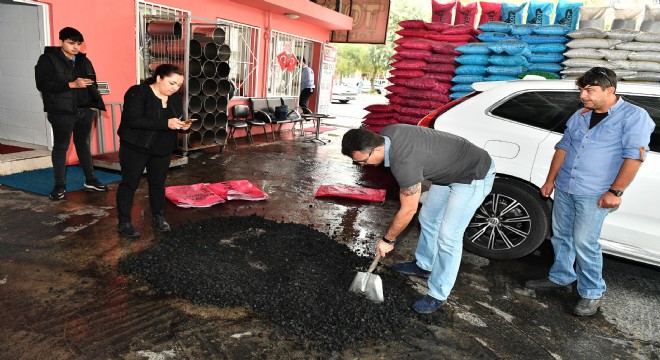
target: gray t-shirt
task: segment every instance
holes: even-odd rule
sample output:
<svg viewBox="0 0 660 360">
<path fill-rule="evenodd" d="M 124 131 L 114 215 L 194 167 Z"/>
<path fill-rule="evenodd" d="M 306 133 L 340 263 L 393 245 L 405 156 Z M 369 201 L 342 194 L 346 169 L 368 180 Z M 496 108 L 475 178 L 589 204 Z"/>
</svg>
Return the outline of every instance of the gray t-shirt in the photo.
<svg viewBox="0 0 660 360">
<path fill-rule="evenodd" d="M 424 180 L 428 180 L 437 185 L 448 185 L 452 183 L 461 183 L 468 184 L 475 180 L 485 178 L 490 167 L 492 160 L 487 152 L 461 137 L 437 130 L 416 126 L 399 124 L 384 127 L 379 135 L 388 137 L 391 142 L 389 150 L 389 161 L 392 172 L 401 188 L 409 187 Z"/>
</svg>

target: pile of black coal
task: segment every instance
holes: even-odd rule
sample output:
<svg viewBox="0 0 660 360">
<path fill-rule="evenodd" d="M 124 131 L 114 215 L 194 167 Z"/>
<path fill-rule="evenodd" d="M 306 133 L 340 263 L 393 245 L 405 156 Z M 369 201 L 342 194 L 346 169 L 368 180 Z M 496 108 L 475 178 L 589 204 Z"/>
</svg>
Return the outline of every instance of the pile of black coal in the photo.
<svg viewBox="0 0 660 360">
<path fill-rule="evenodd" d="M 373 339 L 395 339 L 410 321 L 413 315 L 409 307 L 415 295 L 403 276 L 387 271 L 379 273 L 383 281 L 385 303 L 373 303 L 360 294 L 351 293 L 347 290 L 358 271 L 365 271 L 372 259 L 360 257 L 341 244 L 309 226 L 290 223 L 279 223 L 255 216 L 234 216 L 209 219 L 185 225 L 173 230 L 160 244 L 123 260 L 120 264 L 121 271 L 144 280 L 160 293 L 182 297 L 198 304 L 213 304 L 221 307 L 234 306 L 248 306 L 267 317 L 294 340 L 321 351 L 336 351 L 356 342 Z"/>
</svg>

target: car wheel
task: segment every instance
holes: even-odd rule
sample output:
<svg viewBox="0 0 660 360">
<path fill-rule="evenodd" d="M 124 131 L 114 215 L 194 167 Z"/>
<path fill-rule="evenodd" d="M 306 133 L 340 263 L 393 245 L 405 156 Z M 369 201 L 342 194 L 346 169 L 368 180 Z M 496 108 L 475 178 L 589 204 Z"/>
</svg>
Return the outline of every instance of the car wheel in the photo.
<svg viewBox="0 0 660 360">
<path fill-rule="evenodd" d="M 464 248 L 469 251 L 488 258 L 497 259 L 515 259 L 526 255 L 534 251 L 545 240 L 550 228 L 550 210 L 537 190 L 529 186 L 514 180 L 497 178 L 491 192 L 477 210 L 464 234 Z"/>
<path fill-rule="evenodd" d="M 376 93 L 379 94 L 381 94 L 381 90 L 380 89 L 376 89 Z"/>
<path fill-rule="evenodd" d="M 339 100 L 339 103 L 344 104 L 348 103 L 350 101 L 348 100 Z"/>
</svg>

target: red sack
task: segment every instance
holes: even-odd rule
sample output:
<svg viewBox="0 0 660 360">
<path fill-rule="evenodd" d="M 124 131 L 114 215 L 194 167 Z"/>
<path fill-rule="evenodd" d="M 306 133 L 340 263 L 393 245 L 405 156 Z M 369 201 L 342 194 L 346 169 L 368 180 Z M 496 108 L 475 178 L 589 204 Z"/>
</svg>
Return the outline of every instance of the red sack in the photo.
<svg viewBox="0 0 660 360">
<path fill-rule="evenodd" d="M 456 6 L 456 14 L 455 18 L 454 25 L 466 25 L 472 28 L 476 26 L 478 20 L 477 15 L 479 10 L 478 6 L 478 2 L 474 2 L 464 5 L 459 2 Z"/>
<path fill-rule="evenodd" d="M 449 83 L 452 79 L 454 75 L 449 73 L 428 73 L 424 76 L 427 78 L 436 80 L 436 82 L 440 82 Z"/>
<path fill-rule="evenodd" d="M 403 98 L 401 102 L 401 106 L 413 107 L 425 109 L 434 109 L 438 108 L 447 103 L 447 102 L 436 101 L 428 100 L 423 100 Z"/>
<path fill-rule="evenodd" d="M 219 203 L 224 203 L 226 199 L 226 196 L 222 196 L 217 194 L 207 187 L 206 184 L 198 183 L 199 184 L 174 186 L 167 186 L 165 189 L 165 197 L 179 207 L 187 208 L 194 207 L 209 207 Z"/>
<path fill-rule="evenodd" d="M 458 46 L 457 45 L 448 43 L 434 43 L 433 42 L 432 47 L 433 52 L 440 54 L 457 55 L 462 55 L 462 53 L 454 49 Z"/>
<path fill-rule="evenodd" d="M 405 86 L 395 85 L 389 85 L 391 86 L 387 86 L 385 89 L 392 93 L 393 93 L 397 94 L 407 90 L 407 88 Z"/>
<path fill-rule="evenodd" d="M 385 96 L 389 101 L 392 104 L 397 104 L 397 105 L 401 104 L 401 102 L 403 98 L 397 95 L 393 94 L 389 94 Z"/>
<path fill-rule="evenodd" d="M 400 56 L 401 58 L 408 59 L 413 59 L 424 60 L 429 56 L 433 54 L 431 51 L 427 50 L 414 50 L 403 48 L 402 50 L 398 51 L 396 55 Z M 399 60 L 400 59 L 396 59 L 394 60 Z M 394 59 L 394 55 L 393 58 Z"/>
<path fill-rule="evenodd" d="M 398 23 L 399 26 L 405 29 L 424 29 L 425 27 L 425 22 L 422 20 L 403 20 Z"/>
<path fill-rule="evenodd" d="M 437 0 L 432 0 L 432 23 L 454 24 L 454 16 L 453 12 L 456 6 L 457 2 L 456 0 L 451 1 L 447 3 L 441 3 Z"/>
<path fill-rule="evenodd" d="M 475 36 L 479 33 L 478 32 L 475 28 L 465 24 L 458 24 L 441 32 L 441 34 L 446 35 L 456 35 L 465 34 Z"/>
<path fill-rule="evenodd" d="M 417 108 L 407 107 L 401 107 L 397 112 L 398 114 L 408 116 L 413 116 L 419 118 L 417 119 L 421 119 L 429 113 L 429 110 Z"/>
<path fill-rule="evenodd" d="M 414 89 L 414 90 L 402 93 L 399 95 L 403 98 L 409 98 L 423 100 L 429 100 L 443 102 L 449 102 L 450 100 L 449 96 L 445 94 L 439 92 L 435 90 L 422 90 Z"/>
<path fill-rule="evenodd" d="M 398 122 L 393 114 L 387 117 L 389 118 L 375 118 L 377 119 L 367 118 L 361 122 L 366 125 L 385 126 L 391 124 L 399 123 Z"/>
<path fill-rule="evenodd" d="M 422 69 L 427 64 L 424 60 L 406 59 L 408 60 L 396 61 L 390 64 L 390 66 L 396 69 L 400 69 L 415 70 Z"/>
<path fill-rule="evenodd" d="M 429 30 L 424 29 L 426 28 L 422 28 L 420 29 L 403 29 L 396 31 L 396 35 L 397 34 L 403 37 L 416 38 L 425 38 L 427 35 L 435 33 Z"/>
<path fill-rule="evenodd" d="M 429 63 L 431 64 L 427 64 L 424 68 L 424 71 L 428 72 L 432 72 L 447 73 L 454 74 L 456 69 L 455 65 L 450 64 L 434 63 Z"/>
<path fill-rule="evenodd" d="M 373 189 L 349 185 L 321 185 L 314 196 L 319 197 L 327 196 L 349 198 L 353 199 L 380 202 L 385 202 L 386 189 Z"/>
<path fill-rule="evenodd" d="M 501 3 L 485 2 L 479 2 L 481 9 L 481 15 L 479 21 L 479 25 L 487 22 L 498 21 L 502 21 L 502 12 L 501 14 L 502 5 Z"/>
<path fill-rule="evenodd" d="M 395 69 L 390 71 L 390 74 L 401 78 L 415 78 L 420 77 L 425 75 L 424 71 L 420 70 L 411 70 L 405 69 L 397 70 L 399 69 Z"/>
<path fill-rule="evenodd" d="M 425 60 L 429 63 L 438 63 L 451 64 L 455 64 L 455 59 L 458 55 L 437 54 L 433 54 L 428 56 Z"/>
<path fill-rule="evenodd" d="M 397 115 L 396 118 L 397 119 L 399 123 L 414 125 L 417 125 L 421 119 L 421 117 L 411 116 L 401 115 Z"/>
<path fill-rule="evenodd" d="M 404 60 L 405 58 L 399 54 L 394 54 L 392 57 L 393 60 L 397 61 Z"/>
<path fill-rule="evenodd" d="M 388 78 L 388 79 L 391 83 L 395 85 L 399 85 L 404 86 L 408 78 L 403 78 L 393 77 Z M 450 79 L 451 81 L 451 78 Z"/>
<path fill-rule="evenodd" d="M 256 187 L 250 182 L 247 180 L 232 180 L 230 181 L 208 184 L 207 187 L 212 191 L 220 196 L 226 194 L 226 198 L 229 200 L 246 200 L 255 201 L 268 199 L 268 195 Z"/>
<path fill-rule="evenodd" d="M 425 23 L 425 28 L 428 30 L 436 31 L 437 32 L 441 32 L 446 29 L 452 27 L 452 25 L 443 23 Z"/>
<path fill-rule="evenodd" d="M 432 41 L 426 39 L 412 38 L 401 38 L 394 41 L 397 44 L 407 49 L 424 50 L 432 50 Z"/>
<path fill-rule="evenodd" d="M 455 35 L 437 34 L 430 34 L 425 37 L 429 39 L 437 41 L 454 43 L 461 42 L 469 42 L 474 40 L 475 39 L 472 35 L 462 34 Z"/>
<path fill-rule="evenodd" d="M 374 113 L 381 112 L 387 113 L 391 113 L 393 111 L 392 110 L 389 105 L 385 104 L 372 104 L 364 108 L 364 110 Z"/>
<path fill-rule="evenodd" d="M 367 119 L 386 118 L 388 118 L 392 116 L 392 111 L 387 111 L 389 112 L 371 112 L 364 116 L 366 117 L 363 118 Z"/>
</svg>

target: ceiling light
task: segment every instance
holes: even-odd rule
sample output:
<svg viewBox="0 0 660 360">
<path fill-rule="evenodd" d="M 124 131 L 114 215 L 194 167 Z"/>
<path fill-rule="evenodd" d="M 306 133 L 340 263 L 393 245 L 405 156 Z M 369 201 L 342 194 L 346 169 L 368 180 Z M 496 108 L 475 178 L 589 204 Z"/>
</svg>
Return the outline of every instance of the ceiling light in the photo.
<svg viewBox="0 0 660 360">
<path fill-rule="evenodd" d="M 294 13 L 285 13 L 284 16 L 290 19 L 294 20 L 299 18 L 299 15 Z"/>
</svg>

